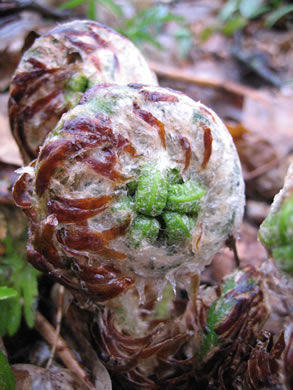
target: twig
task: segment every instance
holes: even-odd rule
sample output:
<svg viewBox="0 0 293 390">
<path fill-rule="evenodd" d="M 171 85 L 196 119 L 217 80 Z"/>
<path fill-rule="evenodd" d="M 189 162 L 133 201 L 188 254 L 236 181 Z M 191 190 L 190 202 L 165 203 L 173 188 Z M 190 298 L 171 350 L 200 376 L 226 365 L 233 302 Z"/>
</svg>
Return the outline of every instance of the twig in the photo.
<svg viewBox="0 0 293 390">
<path fill-rule="evenodd" d="M 68 10 L 60 10 L 47 7 L 36 2 L 31 0 L 18 0 L 16 1 L 2 1 L 0 5 L 0 17 L 11 15 L 23 11 L 30 11 L 38 13 L 44 17 L 51 18 L 57 20 L 62 20 L 71 17 L 72 13 Z"/>
<path fill-rule="evenodd" d="M 58 340 L 60 336 L 61 324 L 62 320 L 63 306 L 64 290 L 64 286 L 59 285 L 58 290 L 58 309 L 57 313 L 56 324 L 55 341 L 52 347 L 50 357 L 47 364 L 47 369 L 51 366 L 56 350 L 58 342 Z"/>
<path fill-rule="evenodd" d="M 158 62 L 149 61 L 149 66 L 158 76 L 165 77 L 169 79 L 176 80 L 199 85 L 204 87 L 221 88 L 231 93 L 241 96 L 245 96 L 264 103 L 270 103 L 272 99 L 264 94 L 254 89 L 240 84 L 232 81 L 226 80 L 223 81 L 215 78 L 198 76 L 189 71 L 180 70 L 180 69 L 173 67 L 159 64 Z"/>
<path fill-rule="evenodd" d="M 292 149 L 290 149 L 284 156 L 277 158 L 274 159 L 264 164 L 245 174 L 244 175 L 245 182 L 256 178 L 266 173 L 272 169 L 276 167 L 286 158 L 292 153 Z"/>
<path fill-rule="evenodd" d="M 280 162 L 280 159 L 278 158 L 273 160 L 272 160 L 267 163 L 262 165 L 263 166 L 258 167 L 251 171 L 245 174 L 244 175 L 245 182 L 256 178 L 264 174 L 270 170 L 278 166 Z"/>
<path fill-rule="evenodd" d="M 93 384 L 89 381 L 88 375 L 81 366 L 72 352 L 68 347 L 64 340 L 59 336 L 56 351 L 60 358 L 63 362 L 65 366 L 71 370 L 87 385 L 90 390 L 94 390 L 95 388 Z M 35 324 L 35 328 L 42 336 L 48 343 L 49 345 L 53 346 L 55 342 L 56 336 L 56 331 L 54 328 L 46 319 L 40 312 L 37 312 Z"/>
</svg>

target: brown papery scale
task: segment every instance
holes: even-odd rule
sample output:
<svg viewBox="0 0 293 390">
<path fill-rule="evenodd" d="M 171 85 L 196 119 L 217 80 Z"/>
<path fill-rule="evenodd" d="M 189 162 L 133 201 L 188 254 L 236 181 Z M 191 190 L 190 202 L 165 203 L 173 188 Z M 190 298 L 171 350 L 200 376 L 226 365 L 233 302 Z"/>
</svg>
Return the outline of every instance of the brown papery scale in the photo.
<svg viewBox="0 0 293 390">
<path fill-rule="evenodd" d="M 25 164 L 37 157 L 39 149 L 48 133 L 55 127 L 62 114 L 67 111 L 78 103 L 84 91 L 92 86 L 104 83 L 126 84 L 132 82 L 140 82 L 153 85 L 157 84 L 156 78 L 150 70 L 145 60 L 137 48 L 128 40 L 110 28 L 93 21 L 75 21 L 58 26 L 36 40 L 32 46 L 23 56 L 11 82 L 9 105 L 9 116 L 13 135 L 19 145 Z"/>
<path fill-rule="evenodd" d="M 188 275 L 198 274 L 224 244 L 228 236 L 236 236 L 242 219 L 244 200 L 244 188 L 239 161 L 231 136 L 215 113 L 181 93 L 160 87 L 136 85 L 122 86 L 105 84 L 94 87 L 84 94 L 80 104 L 65 114 L 47 138 L 34 165 L 23 169 L 23 173 L 15 187 L 14 194 L 16 203 L 26 212 L 30 220 L 30 234 L 29 257 L 32 263 L 72 290 L 78 296 L 89 297 L 92 304 L 108 301 L 127 292 L 130 288 L 135 287 L 143 302 L 145 285 L 152 279 L 156 296 L 161 296 L 168 279 L 174 286 L 184 280 L 192 289 L 192 283 Z"/>
</svg>

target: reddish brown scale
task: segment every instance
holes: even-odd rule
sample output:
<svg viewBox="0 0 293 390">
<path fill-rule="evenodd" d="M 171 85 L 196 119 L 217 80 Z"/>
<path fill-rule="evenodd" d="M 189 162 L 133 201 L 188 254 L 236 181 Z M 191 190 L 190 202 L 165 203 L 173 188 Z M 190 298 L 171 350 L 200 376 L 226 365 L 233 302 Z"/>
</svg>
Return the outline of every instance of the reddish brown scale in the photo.
<svg viewBox="0 0 293 390">
<path fill-rule="evenodd" d="M 76 30 L 66 27 L 67 28 L 56 29 L 54 30 L 55 34 L 57 31 L 58 33 L 62 32 L 63 34 L 66 33 L 65 37 L 75 36 L 77 37 L 88 36 L 94 39 L 97 44 L 97 46 L 95 46 L 95 50 L 97 48 L 104 48 L 109 47 L 111 46 L 109 42 L 105 41 L 100 35 L 90 29 L 84 30 L 79 30 L 81 29 Z M 94 28 L 96 28 L 96 25 L 93 25 Z"/>
<path fill-rule="evenodd" d="M 31 240 L 29 240 L 27 248 L 27 260 L 36 268 L 40 271 L 46 273 L 53 271 L 54 269 L 53 265 L 52 265 L 38 252 L 34 249 L 32 245 Z"/>
<path fill-rule="evenodd" d="M 131 142 L 126 138 L 119 134 L 118 136 L 117 147 L 119 149 L 121 149 L 126 152 L 133 157 L 138 157 L 136 150 Z"/>
<path fill-rule="evenodd" d="M 23 209 L 32 208 L 31 197 L 28 192 L 27 183 L 29 176 L 27 173 L 24 173 L 16 182 L 14 185 L 13 192 L 13 196 L 15 203 L 17 206 L 22 208 Z"/>
<path fill-rule="evenodd" d="M 16 75 L 12 81 L 12 84 L 18 85 L 22 85 L 26 87 L 25 83 L 31 82 L 38 79 L 47 73 L 53 73 L 58 69 L 38 69 L 38 70 L 27 72 L 23 72 L 19 74 Z M 13 97 L 13 93 L 12 91 L 12 95 Z"/>
<path fill-rule="evenodd" d="M 183 172 L 187 170 L 189 167 L 191 159 L 192 152 L 191 150 L 191 146 L 189 140 L 185 137 L 179 134 L 179 142 L 182 148 L 185 155 L 185 159 L 184 168 Z"/>
<path fill-rule="evenodd" d="M 66 122 L 61 130 L 62 133 L 66 133 L 73 134 L 75 139 L 82 140 L 89 143 L 94 143 L 97 145 L 103 144 L 107 142 L 111 145 L 116 145 L 116 139 L 111 127 L 108 125 L 110 124 L 104 117 L 98 117 L 94 119 L 88 118 L 75 118 Z"/>
<path fill-rule="evenodd" d="M 97 70 L 101 72 L 102 71 L 101 62 L 99 58 L 94 55 L 91 55 L 90 58 L 91 60 L 94 64 Z"/>
<path fill-rule="evenodd" d="M 202 124 L 202 128 L 204 132 L 204 156 L 203 161 L 201 165 L 201 168 L 204 169 L 208 163 L 212 153 L 212 145 L 213 139 L 211 131 L 211 129 L 204 124 Z"/>
<path fill-rule="evenodd" d="M 126 233 L 126 231 L 131 221 L 130 217 L 122 224 L 114 227 L 110 229 L 104 230 L 101 232 L 95 232 L 91 231 L 88 227 L 77 225 L 75 226 L 73 231 L 69 230 L 65 232 L 64 243 L 70 243 L 69 247 L 79 250 L 89 250 L 96 251 L 105 245 L 106 245 L 112 240 Z"/>
<path fill-rule="evenodd" d="M 39 61 L 35 58 L 32 57 L 27 60 L 27 62 L 28 62 L 32 65 L 33 65 L 34 68 L 41 69 L 46 69 L 46 65 L 43 63 Z"/>
<path fill-rule="evenodd" d="M 88 43 L 69 36 L 65 37 L 68 39 L 73 46 L 75 46 L 83 51 L 87 54 L 90 54 L 94 52 L 97 48 L 98 47 L 94 44 Z"/>
<path fill-rule="evenodd" d="M 118 331 L 113 322 L 113 313 L 109 311 L 107 312 L 107 316 L 105 319 L 105 325 L 107 330 L 114 336 L 116 340 L 126 345 L 131 346 L 136 346 L 139 344 L 143 345 L 147 343 L 148 343 L 151 338 L 151 334 L 140 338 L 136 338 L 127 335 Z"/>
<path fill-rule="evenodd" d="M 20 103 L 21 99 L 25 97 L 26 99 L 28 98 L 36 92 L 42 85 L 47 83 L 49 79 L 49 76 L 47 76 L 39 79 L 34 82 L 30 85 L 24 84 L 13 87 L 10 94 L 11 96 L 9 100 L 9 110 L 12 110 L 14 107 L 14 110 L 21 110 L 23 107 L 23 105 L 17 106 L 15 109 L 14 105 L 16 102 L 16 104 Z M 9 112 L 9 116 L 10 116 L 14 113 L 13 112 Z"/>
<path fill-rule="evenodd" d="M 42 229 L 37 230 L 33 241 L 33 245 L 36 251 L 37 251 L 46 259 L 53 265 L 58 268 L 66 269 L 66 265 L 61 259 L 55 246 L 53 242 L 53 238 L 55 233 L 55 228 L 58 223 L 56 216 L 52 215 L 47 218 L 47 220 Z"/>
<path fill-rule="evenodd" d="M 130 223 L 130 219 L 123 224 L 117 227 L 97 233 L 92 231 L 86 226 L 75 226 L 73 231 L 66 229 L 63 237 L 59 234 L 57 234 L 57 240 L 64 245 L 70 249 L 73 249 L 79 251 L 91 251 L 96 253 L 99 255 L 113 259 L 122 260 L 126 258 L 124 254 L 106 247 L 111 240 L 112 240 L 121 235 L 124 234 Z"/>
<path fill-rule="evenodd" d="M 74 267 L 74 270 L 83 281 L 88 282 L 92 282 L 96 281 L 99 283 L 104 283 L 104 284 L 109 280 L 117 277 L 119 273 L 118 271 L 114 272 L 114 270 L 104 266 L 94 267 L 81 264 L 79 264 L 78 267 Z"/>
<path fill-rule="evenodd" d="M 128 278 L 123 278 L 119 279 L 114 277 L 112 280 L 107 281 L 107 283 L 99 285 L 98 283 L 91 284 L 87 283 L 86 286 L 87 291 L 87 295 L 89 295 L 96 301 L 102 302 L 113 298 L 118 296 L 122 294 L 134 284 L 134 281 Z"/>
<path fill-rule="evenodd" d="M 178 102 L 178 100 L 177 96 L 167 94 L 159 92 L 154 92 L 147 90 L 140 90 L 139 93 L 143 95 L 145 99 L 154 102 Z"/>
<path fill-rule="evenodd" d="M 91 267 L 82 265 L 79 265 L 77 270 L 74 271 L 78 279 L 86 283 L 86 288 L 89 290 L 90 294 L 97 294 L 101 300 L 109 299 L 110 298 L 119 295 L 133 285 L 134 281 L 130 278 L 126 276 L 122 276 L 120 272 L 112 267 L 108 266 Z"/>
<path fill-rule="evenodd" d="M 99 344 L 103 346 L 104 351 L 105 351 L 107 356 L 111 356 L 111 360 L 115 359 L 123 360 L 127 361 L 127 366 L 122 367 L 125 369 L 128 369 L 134 366 L 134 362 L 130 363 L 128 355 L 119 350 L 118 347 L 113 339 L 111 335 L 109 335 L 107 331 L 102 330 L 97 334 L 101 337 L 98 338 L 102 341 Z M 121 365 L 120 363 L 119 368 L 121 371 Z"/>
<path fill-rule="evenodd" d="M 39 161 L 41 162 L 36 180 L 36 191 L 39 196 L 41 196 L 47 188 L 54 170 L 61 164 L 64 159 L 69 157 L 71 154 L 81 150 L 86 153 L 86 148 L 97 146 L 102 143 L 108 142 L 111 144 L 115 143 L 115 138 L 111 128 L 101 125 L 97 120 L 90 120 L 87 118 L 77 118 L 65 123 L 62 132 L 72 133 L 76 136 L 71 140 L 59 140 L 46 145 L 42 150 L 39 157 Z M 114 163 L 114 157 L 107 151 L 104 157 L 109 160 L 105 162 L 100 162 L 89 157 L 84 159 L 84 162 L 97 172 L 115 180 L 119 179 L 121 175 L 113 169 Z"/>
<path fill-rule="evenodd" d="M 108 242 L 116 238 L 125 234 L 131 222 L 131 217 L 129 216 L 121 225 L 115 226 L 113 228 L 106 230 L 103 231 L 103 236 L 107 241 Z"/>
<path fill-rule="evenodd" d="M 63 160 L 75 151 L 82 149 L 82 145 L 74 144 L 69 140 L 59 140 L 47 145 L 42 150 L 40 156 L 40 161 L 43 161 L 40 165 L 36 179 L 36 192 L 38 196 L 42 196 L 42 195 L 48 187 L 51 177 L 55 169 L 61 164 Z"/>
<path fill-rule="evenodd" d="M 48 105 L 51 101 L 61 93 L 59 90 L 54 90 L 56 91 L 53 91 L 48 95 L 40 99 L 35 102 L 30 106 L 29 106 L 20 114 L 22 118 L 22 119 L 27 120 L 29 119 L 37 113 L 44 109 L 44 107 Z"/>
<path fill-rule="evenodd" d="M 84 221 L 104 211 L 108 206 L 104 205 L 97 209 L 88 210 L 84 210 L 77 208 L 71 207 L 67 207 L 63 205 L 57 201 L 47 201 L 47 207 L 49 214 L 55 214 L 57 218 L 59 223 L 71 223 Z"/>
<path fill-rule="evenodd" d="M 203 225 L 204 224 L 200 223 L 200 233 L 196 241 L 196 249 L 199 249 L 199 244 L 203 234 Z"/>
<path fill-rule="evenodd" d="M 85 164 L 97 174 L 107 178 L 114 182 L 119 182 L 123 181 L 123 177 L 120 172 L 114 169 L 114 166 L 116 162 L 116 159 L 111 161 L 105 162 L 91 158 L 85 158 L 84 160 Z"/>
<path fill-rule="evenodd" d="M 161 122 L 149 112 L 141 109 L 138 105 L 137 103 L 133 103 L 133 110 L 135 114 L 136 115 L 151 126 L 155 128 L 157 131 L 161 140 L 163 147 L 166 148 L 166 138 L 165 129 L 163 123 Z"/>
<path fill-rule="evenodd" d="M 212 118 L 213 122 L 216 122 L 216 120 L 214 116 L 209 110 L 202 106 L 200 108 L 201 113 L 202 112 L 203 112 L 207 115 Z"/>
<path fill-rule="evenodd" d="M 226 321 L 221 322 L 215 329 L 215 332 L 220 335 L 227 331 L 236 324 L 237 320 L 240 319 L 242 314 L 246 312 L 247 308 L 247 299 L 243 298 L 244 299 L 237 299 L 237 300 L 234 307 L 232 311 L 227 318 Z"/>
<path fill-rule="evenodd" d="M 75 199 L 71 198 L 56 197 L 57 201 L 65 206 L 77 208 L 85 210 L 88 210 L 97 209 L 101 207 L 109 205 L 114 196 L 115 195 L 103 195 L 103 196 L 91 198 L 79 198 Z"/>
<path fill-rule="evenodd" d="M 111 48 L 111 44 L 103 39 L 100 35 L 93 31 L 89 31 L 87 35 L 91 36 L 96 42 L 99 48 Z M 78 33 L 80 34 L 80 30 Z"/>
</svg>

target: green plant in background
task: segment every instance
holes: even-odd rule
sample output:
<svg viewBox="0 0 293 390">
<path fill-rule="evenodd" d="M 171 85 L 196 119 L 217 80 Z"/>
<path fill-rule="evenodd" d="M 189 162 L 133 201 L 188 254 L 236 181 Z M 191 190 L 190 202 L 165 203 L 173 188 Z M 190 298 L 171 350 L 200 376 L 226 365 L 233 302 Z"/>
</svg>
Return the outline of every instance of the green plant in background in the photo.
<svg viewBox="0 0 293 390">
<path fill-rule="evenodd" d="M 115 15 L 120 17 L 124 15 L 122 9 L 115 1 L 111 0 L 69 0 L 60 6 L 60 9 L 72 9 L 79 6 L 83 4 L 87 6 L 87 17 L 92 20 L 97 20 L 97 16 L 96 4 L 98 3 L 100 4 L 109 10 Z"/>
<path fill-rule="evenodd" d="M 184 23 L 184 18 L 181 17 L 170 12 L 168 7 L 165 5 L 160 5 L 160 4 L 150 8 L 146 8 L 137 13 L 138 14 L 129 19 L 125 19 L 121 28 L 118 29 L 121 33 L 125 35 L 136 44 L 139 45 L 144 42 L 148 42 L 159 48 L 163 48 L 157 39 L 158 35 L 162 32 L 164 25 L 169 22 L 177 22 L 181 27 Z"/>
<path fill-rule="evenodd" d="M 219 31 L 227 35 L 231 35 L 235 32 L 245 27 L 251 20 L 264 15 L 264 23 L 265 27 L 270 28 L 282 18 L 293 11 L 293 5 L 283 0 L 227 0 L 224 6 L 218 16 L 218 22 L 216 26 L 209 27 L 202 32 L 201 37 L 202 41 L 206 39 L 214 32 Z"/>
<path fill-rule="evenodd" d="M 6 358 L 0 350 L 0 389 L 3 390 L 14 390 L 16 385 L 16 381 L 12 371 L 8 362 Z"/>
<path fill-rule="evenodd" d="M 106 8 L 119 18 L 119 24 L 113 26 L 115 29 L 139 46 L 143 43 L 148 43 L 160 49 L 164 49 L 158 40 L 159 33 L 160 35 L 165 25 L 170 22 L 175 22 L 176 26 L 174 36 L 178 44 L 179 53 L 183 58 L 186 57 L 192 45 L 193 41 L 192 35 L 190 30 L 186 24 L 183 17 L 174 14 L 170 11 L 168 6 L 164 4 L 159 4 L 143 9 L 134 16 L 127 19 L 124 15 L 123 10 L 114 0 L 71 0 L 61 5 L 60 9 L 71 9 L 84 4 L 87 6 L 87 17 L 93 20 L 97 20 L 98 17 L 96 9 L 96 5 L 99 4 Z"/>
<path fill-rule="evenodd" d="M 0 328 L 0 337 L 6 335 L 12 335 L 16 333 L 20 326 L 23 307 L 25 321 L 29 327 L 33 327 L 35 318 L 36 306 L 36 302 L 38 294 L 38 286 L 37 279 L 39 272 L 27 263 L 25 255 L 25 239 L 21 244 L 17 245 L 10 236 L 6 236 L 6 238 L 0 241 L 5 245 L 5 254 L 0 257 L 0 311 L 1 315 Z"/>
</svg>

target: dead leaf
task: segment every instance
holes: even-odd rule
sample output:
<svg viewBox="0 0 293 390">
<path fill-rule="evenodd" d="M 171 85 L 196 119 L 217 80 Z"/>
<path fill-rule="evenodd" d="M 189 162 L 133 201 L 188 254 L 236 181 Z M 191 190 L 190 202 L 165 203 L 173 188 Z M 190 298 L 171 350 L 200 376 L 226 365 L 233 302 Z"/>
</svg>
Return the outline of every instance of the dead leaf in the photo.
<svg viewBox="0 0 293 390">
<path fill-rule="evenodd" d="M 0 94 L 0 141 L 1 139 L 0 148 L 0 161 L 10 164 L 14 164 L 20 166 L 24 165 L 23 164 L 17 145 L 10 131 L 7 109 L 8 98 L 8 94 Z"/>
</svg>

